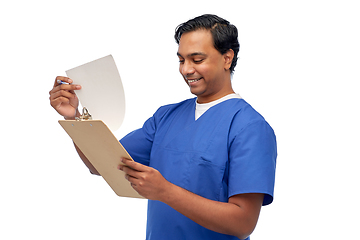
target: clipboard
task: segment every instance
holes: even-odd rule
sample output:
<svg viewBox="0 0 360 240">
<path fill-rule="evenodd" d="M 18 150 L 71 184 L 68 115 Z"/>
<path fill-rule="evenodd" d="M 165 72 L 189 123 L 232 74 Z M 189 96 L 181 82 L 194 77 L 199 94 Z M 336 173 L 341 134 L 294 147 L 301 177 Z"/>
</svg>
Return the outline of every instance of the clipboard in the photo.
<svg viewBox="0 0 360 240">
<path fill-rule="evenodd" d="M 125 178 L 125 173 L 116 168 L 123 163 L 120 161 L 121 157 L 132 159 L 125 149 L 102 120 L 92 120 L 91 116 L 86 108 L 84 107 L 82 116 L 74 120 L 59 120 L 59 123 L 99 173 L 118 196 L 137 198 L 144 198 L 136 192 Z"/>
</svg>

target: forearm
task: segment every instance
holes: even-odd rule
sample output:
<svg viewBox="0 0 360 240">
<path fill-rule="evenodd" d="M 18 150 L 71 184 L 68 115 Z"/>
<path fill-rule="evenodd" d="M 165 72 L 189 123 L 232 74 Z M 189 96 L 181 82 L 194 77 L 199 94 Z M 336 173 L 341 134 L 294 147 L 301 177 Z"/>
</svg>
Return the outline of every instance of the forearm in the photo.
<svg viewBox="0 0 360 240">
<path fill-rule="evenodd" d="M 141 195 L 148 199 L 161 201 L 195 222 L 208 229 L 221 233 L 235 236 L 241 239 L 244 239 L 251 234 L 255 227 L 257 222 L 263 200 L 265 194 L 257 193 L 251 193 L 234 195 L 228 199 L 228 202 L 220 202 L 207 199 L 186 190 L 169 182 L 163 177 L 159 171 L 151 167 L 146 166 L 128 159 L 122 158 L 123 165 L 118 165 L 119 169 L 125 172 L 126 179 L 130 182 L 133 188 Z"/>
<path fill-rule="evenodd" d="M 100 175 L 98 171 L 95 168 L 90 162 L 87 158 L 77 146 L 74 142 L 74 144 L 75 148 L 79 155 L 79 156 L 83 162 L 88 168 L 92 174 L 96 175 Z"/>
<path fill-rule="evenodd" d="M 77 146 L 74 142 L 74 144 L 75 148 L 79 156 L 83 162 L 85 164 L 92 174 L 99 175 L 101 175 L 98 172 L 90 162 L 87 158 Z M 75 117 L 79 117 L 80 115 L 80 114 L 77 108 L 74 117 L 64 117 L 65 120 L 75 120 Z"/>
<path fill-rule="evenodd" d="M 186 190 L 175 185 L 171 184 L 169 191 L 163 199 L 162 201 L 200 225 L 216 232 L 236 236 L 241 239 L 243 239 L 250 235 L 256 225 L 257 219 L 253 219 L 252 215 L 248 215 L 242 207 L 230 202 L 220 202 L 207 199 Z"/>
</svg>

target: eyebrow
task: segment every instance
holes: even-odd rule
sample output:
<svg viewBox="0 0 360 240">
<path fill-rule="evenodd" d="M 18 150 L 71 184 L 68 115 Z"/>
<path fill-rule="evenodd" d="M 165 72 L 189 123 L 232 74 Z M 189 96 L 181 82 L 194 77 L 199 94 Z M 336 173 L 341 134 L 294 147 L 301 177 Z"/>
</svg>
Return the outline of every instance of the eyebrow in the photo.
<svg viewBox="0 0 360 240">
<path fill-rule="evenodd" d="M 201 55 L 199 56 L 208 56 L 204 53 L 200 52 L 196 52 L 186 55 L 189 57 Z M 177 56 L 184 58 L 183 57 L 179 52 L 178 53 L 177 51 Z"/>
</svg>

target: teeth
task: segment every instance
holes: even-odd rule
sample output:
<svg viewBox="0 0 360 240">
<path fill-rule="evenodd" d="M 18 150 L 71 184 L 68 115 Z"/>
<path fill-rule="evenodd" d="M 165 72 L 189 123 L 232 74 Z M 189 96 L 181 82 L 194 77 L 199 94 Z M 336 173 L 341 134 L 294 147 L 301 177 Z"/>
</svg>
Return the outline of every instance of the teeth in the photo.
<svg viewBox="0 0 360 240">
<path fill-rule="evenodd" d="M 188 83 L 192 83 L 200 80 L 202 78 L 198 78 L 200 79 L 188 80 Z"/>
</svg>

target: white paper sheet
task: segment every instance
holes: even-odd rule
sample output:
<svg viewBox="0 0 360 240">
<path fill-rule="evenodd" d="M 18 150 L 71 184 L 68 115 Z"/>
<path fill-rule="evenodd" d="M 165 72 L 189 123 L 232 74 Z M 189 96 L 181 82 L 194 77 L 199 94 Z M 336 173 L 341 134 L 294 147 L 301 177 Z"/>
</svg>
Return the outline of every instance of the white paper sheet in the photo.
<svg viewBox="0 0 360 240">
<path fill-rule="evenodd" d="M 123 121 L 125 113 L 125 101 L 124 90 L 118 70 L 112 56 L 107 56 L 66 71 L 67 76 L 73 80 L 73 84 L 78 84 L 82 86 L 81 90 L 75 91 L 78 97 L 82 106 L 87 108 L 94 120 L 102 120 L 109 128 L 113 132 L 119 128 Z"/>
</svg>

